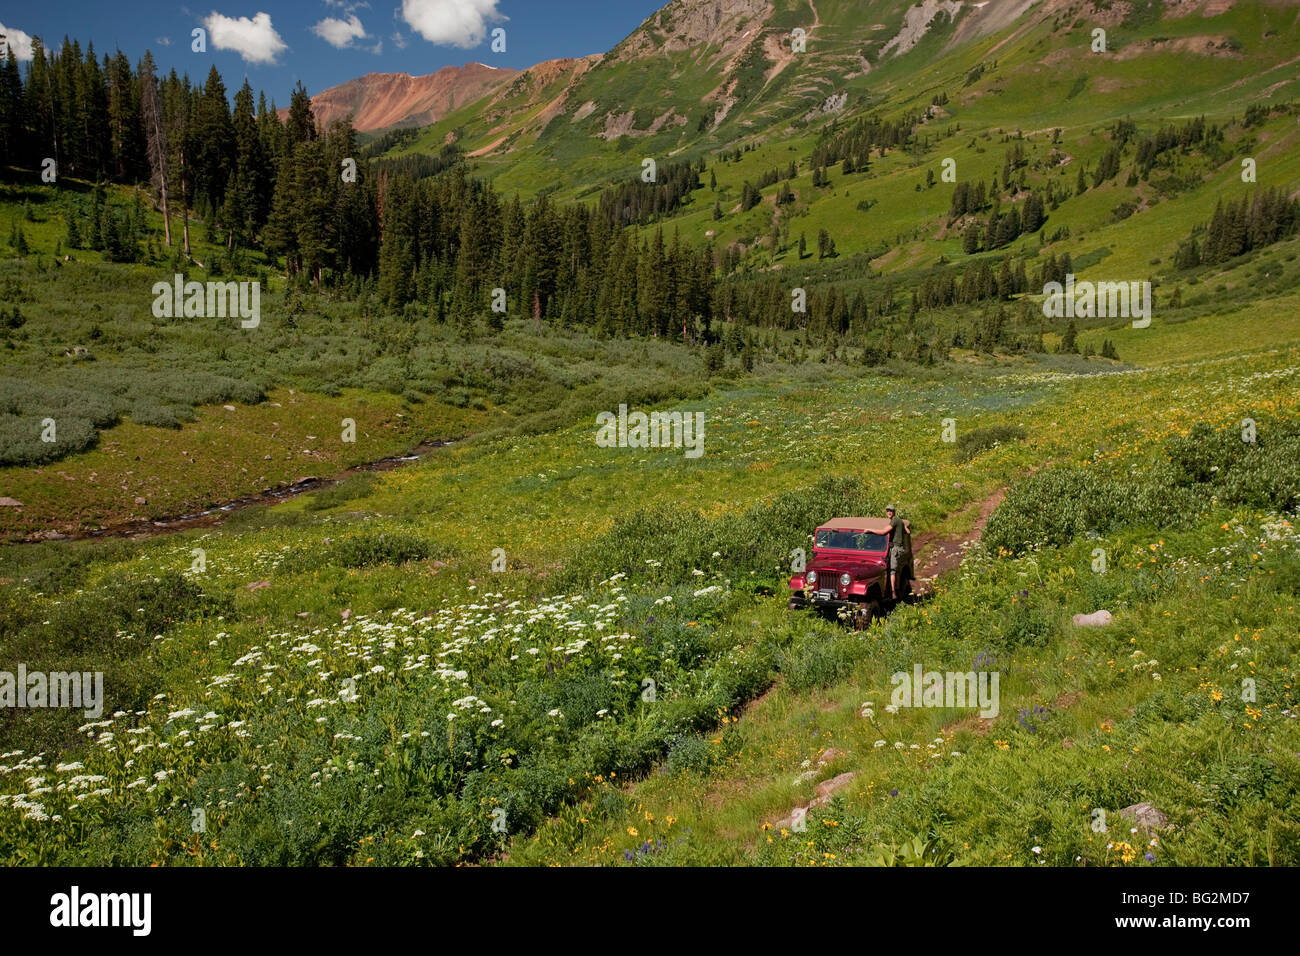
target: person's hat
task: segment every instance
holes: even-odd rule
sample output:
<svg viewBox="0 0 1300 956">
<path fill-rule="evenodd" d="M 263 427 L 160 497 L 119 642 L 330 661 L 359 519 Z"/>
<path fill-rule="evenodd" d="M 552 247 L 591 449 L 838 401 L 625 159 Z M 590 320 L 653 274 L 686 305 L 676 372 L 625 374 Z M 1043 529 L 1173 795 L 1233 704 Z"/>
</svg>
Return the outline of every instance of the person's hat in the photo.
<svg viewBox="0 0 1300 956">
<path fill-rule="evenodd" d="M 897 512 L 897 507 L 892 503 L 887 505 L 886 510 L 887 511 Z"/>
</svg>

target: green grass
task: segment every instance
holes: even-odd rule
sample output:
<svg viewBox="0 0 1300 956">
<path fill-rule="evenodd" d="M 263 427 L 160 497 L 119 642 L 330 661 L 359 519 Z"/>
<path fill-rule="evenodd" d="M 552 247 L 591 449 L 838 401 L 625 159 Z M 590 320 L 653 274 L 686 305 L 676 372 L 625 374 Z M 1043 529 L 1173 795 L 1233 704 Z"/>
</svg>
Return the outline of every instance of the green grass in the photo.
<svg viewBox="0 0 1300 956">
<path fill-rule="evenodd" d="M 738 718 L 729 714 L 694 746 L 692 761 L 667 761 L 665 771 L 625 789 L 616 802 L 600 792 L 534 836 L 516 838 L 508 856 L 512 864 L 759 865 L 898 865 L 903 846 L 920 847 L 903 865 L 1294 865 L 1296 843 L 1294 810 L 1300 773 L 1295 722 L 1297 538 L 1294 522 L 1265 511 L 1201 512 L 1180 533 L 1121 518 L 1108 534 L 1010 560 L 979 549 L 930 604 L 901 610 L 863 635 L 832 636 L 813 630 L 794 644 L 776 687 Z M 892 708 L 895 672 L 910 674 L 915 663 L 929 670 L 1000 671 L 1000 714 L 986 721 L 969 709 Z M 1132 835 L 1118 810 L 1145 800 L 1165 812 L 1174 830 Z M 815 782 L 848 772 L 854 777 L 830 803 L 810 810 L 799 828 L 789 820 L 791 808 L 808 805 Z M 742 614 L 756 634 L 791 626 L 773 600 Z M 1068 617 L 1100 607 L 1112 610 L 1116 622 L 1106 629 L 1075 628 Z M 1049 511 L 1069 502 L 1051 497 L 1038 505 Z M 1098 572 L 1097 547 L 1111 558 Z"/>
<path fill-rule="evenodd" d="M 320 510 L 303 498 L 214 531 L 125 544 L 6 550 L 3 558 L 24 641 L 39 640 L 47 616 L 74 592 L 105 596 L 116 583 L 190 572 L 196 546 L 207 554 L 201 588 L 231 603 L 212 616 L 168 618 L 133 669 L 134 694 L 97 746 L 67 747 L 48 721 L 28 722 L 18 748 L 87 768 L 60 773 L 9 757 L 6 793 L 30 777 L 102 774 L 108 794 L 72 801 L 69 793 L 26 795 L 70 823 L 14 819 L 4 857 L 21 862 L 443 863 L 506 852 L 511 861 L 619 861 L 649 834 L 693 832 L 665 861 L 808 862 L 806 850 L 767 842 L 761 824 L 783 815 L 805 791 L 789 788 L 801 761 L 847 733 L 850 768 L 875 757 L 862 720 L 839 708 L 880 699 L 884 677 L 920 647 L 939 661 L 989 650 L 1008 656 L 1004 716 L 1084 690 L 1078 716 L 1060 718 L 1052 746 L 1006 731 L 956 731 L 943 747 L 979 769 L 986 752 L 1022 810 L 989 822 L 982 785 L 929 759 L 892 755 L 895 738 L 925 748 L 954 717 L 922 711 L 889 731 L 891 761 L 827 811 L 827 820 L 854 821 L 852 845 L 818 845 L 841 861 L 866 862 L 885 843 L 913 834 L 942 848 L 944 862 L 1024 862 L 1029 845 L 1048 846 L 1052 863 L 1111 860 L 1097 845 L 1086 846 L 1089 805 L 1117 809 L 1143 793 L 1136 783 L 1044 796 L 1027 783 L 1045 772 L 1072 781 L 1107 753 L 1087 742 L 1106 718 L 1124 747 L 1151 750 L 1149 793 L 1189 831 L 1175 862 L 1286 861 L 1285 763 L 1266 771 L 1244 806 L 1263 838 L 1228 852 L 1211 838 L 1234 832 L 1223 807 L 1199 810 L 1169 797 L 1190 775 L 1207 789 L 1255 766 L 1256 737 L 1232 743 L 1211 767 L 1188 755 L 1203 736 L 1223 740 L 1221 721 L 1249 719 L 1208 708 L 1191 726 L 1160 730 L 1164 704 L 1146 703 L 1148 717 L 1123 725 L 1124 710 L 1177 683 L 1179 700 L 1198 688 L 1198 644 L 1182 653 L 1151 625 L 1193 592 L 1205 561 L 1220 567 L 1221 587 L 1189 610 L 1207 641 L 1226 613 L 1273 645 L 1294 615 L 1293 568 L 1214 554 L 1221 514 L 1210 514 L 1170 552 L 1178 589 L 1152 591 L 1134 550 L 1156 542 L 1149 528 L 1108 533 L 1113 576 L 1091 592 L 1077 570 L 1092 542 L 1022 559 L 984 558 L 929 604 L 902 611 L 860 637 L 784 610 L 783 568 L 822 510 L 872 510 L 893 497 L 918 530 L 938 525 L 1045 459 L 1128 462 L 1198 420 L 1268 419 L 1250 383 L 1296 378 L 1295 349 L 1099 377 L 1028 371 L 818 383 L 748 384 L 697 401 L 708 422 L 704 458 L 595 447 L 590 423 L 552 433 L 455 445 Z M 1119 610 L 1118 630 L 1101 635 L 1164 661 L 1163 684 L 1139 684 L 1108 643 L 1082 652 L 1063 626 L 1064 614 L 1106 603 Z M 1022 426 L 1028 437 L 953 463 L 940 437 L 945 416 L 967 429 Z M 116 742 L 133 726 L 173 746 L 126 755 Z M 838 474 L 861 500 L 837 505 L 818 479 Z M 956 793 L 952 823 L 934 830 L 935 793 Z M 274 842 L 264 837 L 270 816 L 311 823 Z M 1288 733 L 1282 696 L 1271 697 L 1269 732 Z M 1039 582 L 1028 617 L 1021 623 L 1015 590 Z M 736 725 L 731 718 L 775 679 L 778 688 Z M 188 824 L 193 808 L 206 808 L 209 831 L 197 842 Z M 662 759 L 673 771 L 623 788 Z M 884 783 L 912 797 L 880 808 Z M 1241 535 L 1255 535 L 1265 519 L 1241 513 Z M 1285 643 L 1267 659 L 1292 668 Z M 495 809 L 506 809 L 506 833 L 492 829 Z M 505 551 L 506 572 L 492 573 L 495 548 Z M 623 634 L 633 657 L 603 639 Z M 454 704 L 469 695 L 488 713 Z M 352 678 L 359 699 L 338 698 Z"/>
<path fill-rule="evenodd" d="M 594 800 L 512 848 L 511 863 L 593 862 L 642 864 L 879 865 L 892 848 L 919 839 L 926 865 L 1147 865 L 1215 865 L 1286 865 L 1294 861 L 1295 756 L 1290 681 L 1297 663 L 1286 634 L 1294 625 L 1294 533 L 1275 542 L 1253 514 L 1223 530 L 1211 523 L 1176 539 L 1133 530 L 1104 542 L 1118 558 L 1102 577 L 1090 571 L 1090 544 L 1017 562 L 982 562 L 925 609 L 908 609 L 859 639 L 852 676 L 813 693 L 782 681 L 752 709 L 703 738 L 714 763 L 705 770 L 658 774 L 629 789 L 613 813 Z M 966 710 L 911 708 L 888 714 L 892 671 L 910 672 L 913 661 L 933 670 L 1000 669 L 1001 713 L 986 725 Z M 848 770 L 856 775 L 831 803 L 808 812 L 805 832 L 774 825 L 813 795 L 812 784 Z M 1167 813 L 1175 831 L 1132 836 L 1116 811 L 1145 799 Z M 1004 651 L 1002 627 L 1019 615 L 1041 623 L 1043 637 L 1037 643 Z M 1099 604 L 1115 609 L 1117 622 L 1103 632 L 1072 628 L 1067 614 Z M 1240 672 L 1255 674 L 1264 690 L 1257 705 L 1240 700 Z M 806 782 L 793 779 L 830 747 L 840 755 Z M 1093 830 L 1098 808 L 1106 813 L 1107 832 Z M 590 822 L 566 831 L 564 823 L 583 816 Z M 1211 547 L 1228 552 L 1207 559 Z"/>
</svg>

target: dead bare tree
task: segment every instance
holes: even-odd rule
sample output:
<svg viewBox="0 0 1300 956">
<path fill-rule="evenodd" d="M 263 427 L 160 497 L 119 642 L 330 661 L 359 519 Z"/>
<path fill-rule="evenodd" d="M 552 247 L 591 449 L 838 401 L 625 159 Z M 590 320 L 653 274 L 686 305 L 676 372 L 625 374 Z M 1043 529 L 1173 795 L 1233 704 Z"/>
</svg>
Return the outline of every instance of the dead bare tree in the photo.
<svg viewBox="0 0 1300 956">
<path fill-rule="evenodd" d="M 168 204 L 168 151 L 166 131 L 162 118 L 156 78 L 151 57 L 147 53 L 140 66 L 141 94 L 141 110 L 146 132 L 148 161 L 151 169 L 152 184 L 159 195 L 164 224 L 165 243 L 168 247 L 172 245 Z"/>
</svg>

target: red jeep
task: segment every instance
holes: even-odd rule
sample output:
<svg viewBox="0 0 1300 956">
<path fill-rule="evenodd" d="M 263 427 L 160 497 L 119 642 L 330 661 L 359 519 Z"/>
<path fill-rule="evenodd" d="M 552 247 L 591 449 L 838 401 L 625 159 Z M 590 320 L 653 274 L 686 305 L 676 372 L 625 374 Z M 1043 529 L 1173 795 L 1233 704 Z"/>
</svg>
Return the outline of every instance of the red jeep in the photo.
<svg viewBox="0 0 1300 956">
<path fill-rule="evenodd" d="M 890 596 L 888 561 L 888 543 L 889 522 L 887 518 L 842 517 L 833 519 L 815 529 L 813 557 L 805 570 L 792 576 L 789 583 L 792 593 L 789 608 L 796 609 L 812 606 L 851 620 L 855 626 L 864 626 L 896 603 Z M 905 520 L 901 543 L 902 551 L 897 572 L 898 600 L 904 600 L 911 592 L 913 569 L 910 523 Z"/>
</svg>

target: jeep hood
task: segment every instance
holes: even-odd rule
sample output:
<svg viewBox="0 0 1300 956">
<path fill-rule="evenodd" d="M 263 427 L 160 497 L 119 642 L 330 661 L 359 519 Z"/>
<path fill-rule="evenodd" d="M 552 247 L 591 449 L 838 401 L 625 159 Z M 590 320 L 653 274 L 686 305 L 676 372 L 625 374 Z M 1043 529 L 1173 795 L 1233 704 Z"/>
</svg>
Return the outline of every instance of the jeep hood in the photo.
<svg viewBox="0 0 1300 956">
<path fill-rule="evenodd" d="M 831 569 L 839 571 L 855 568 L 865 569 L 873 567 L 882 569 L 885 565 L 885 559 L 878 554 L 869 552 L 859 552 L 843 550 L 835 550 L 817 553 L 809 565 L 810 570 L 820 571 L 824 569 Z"/>
</svg>

